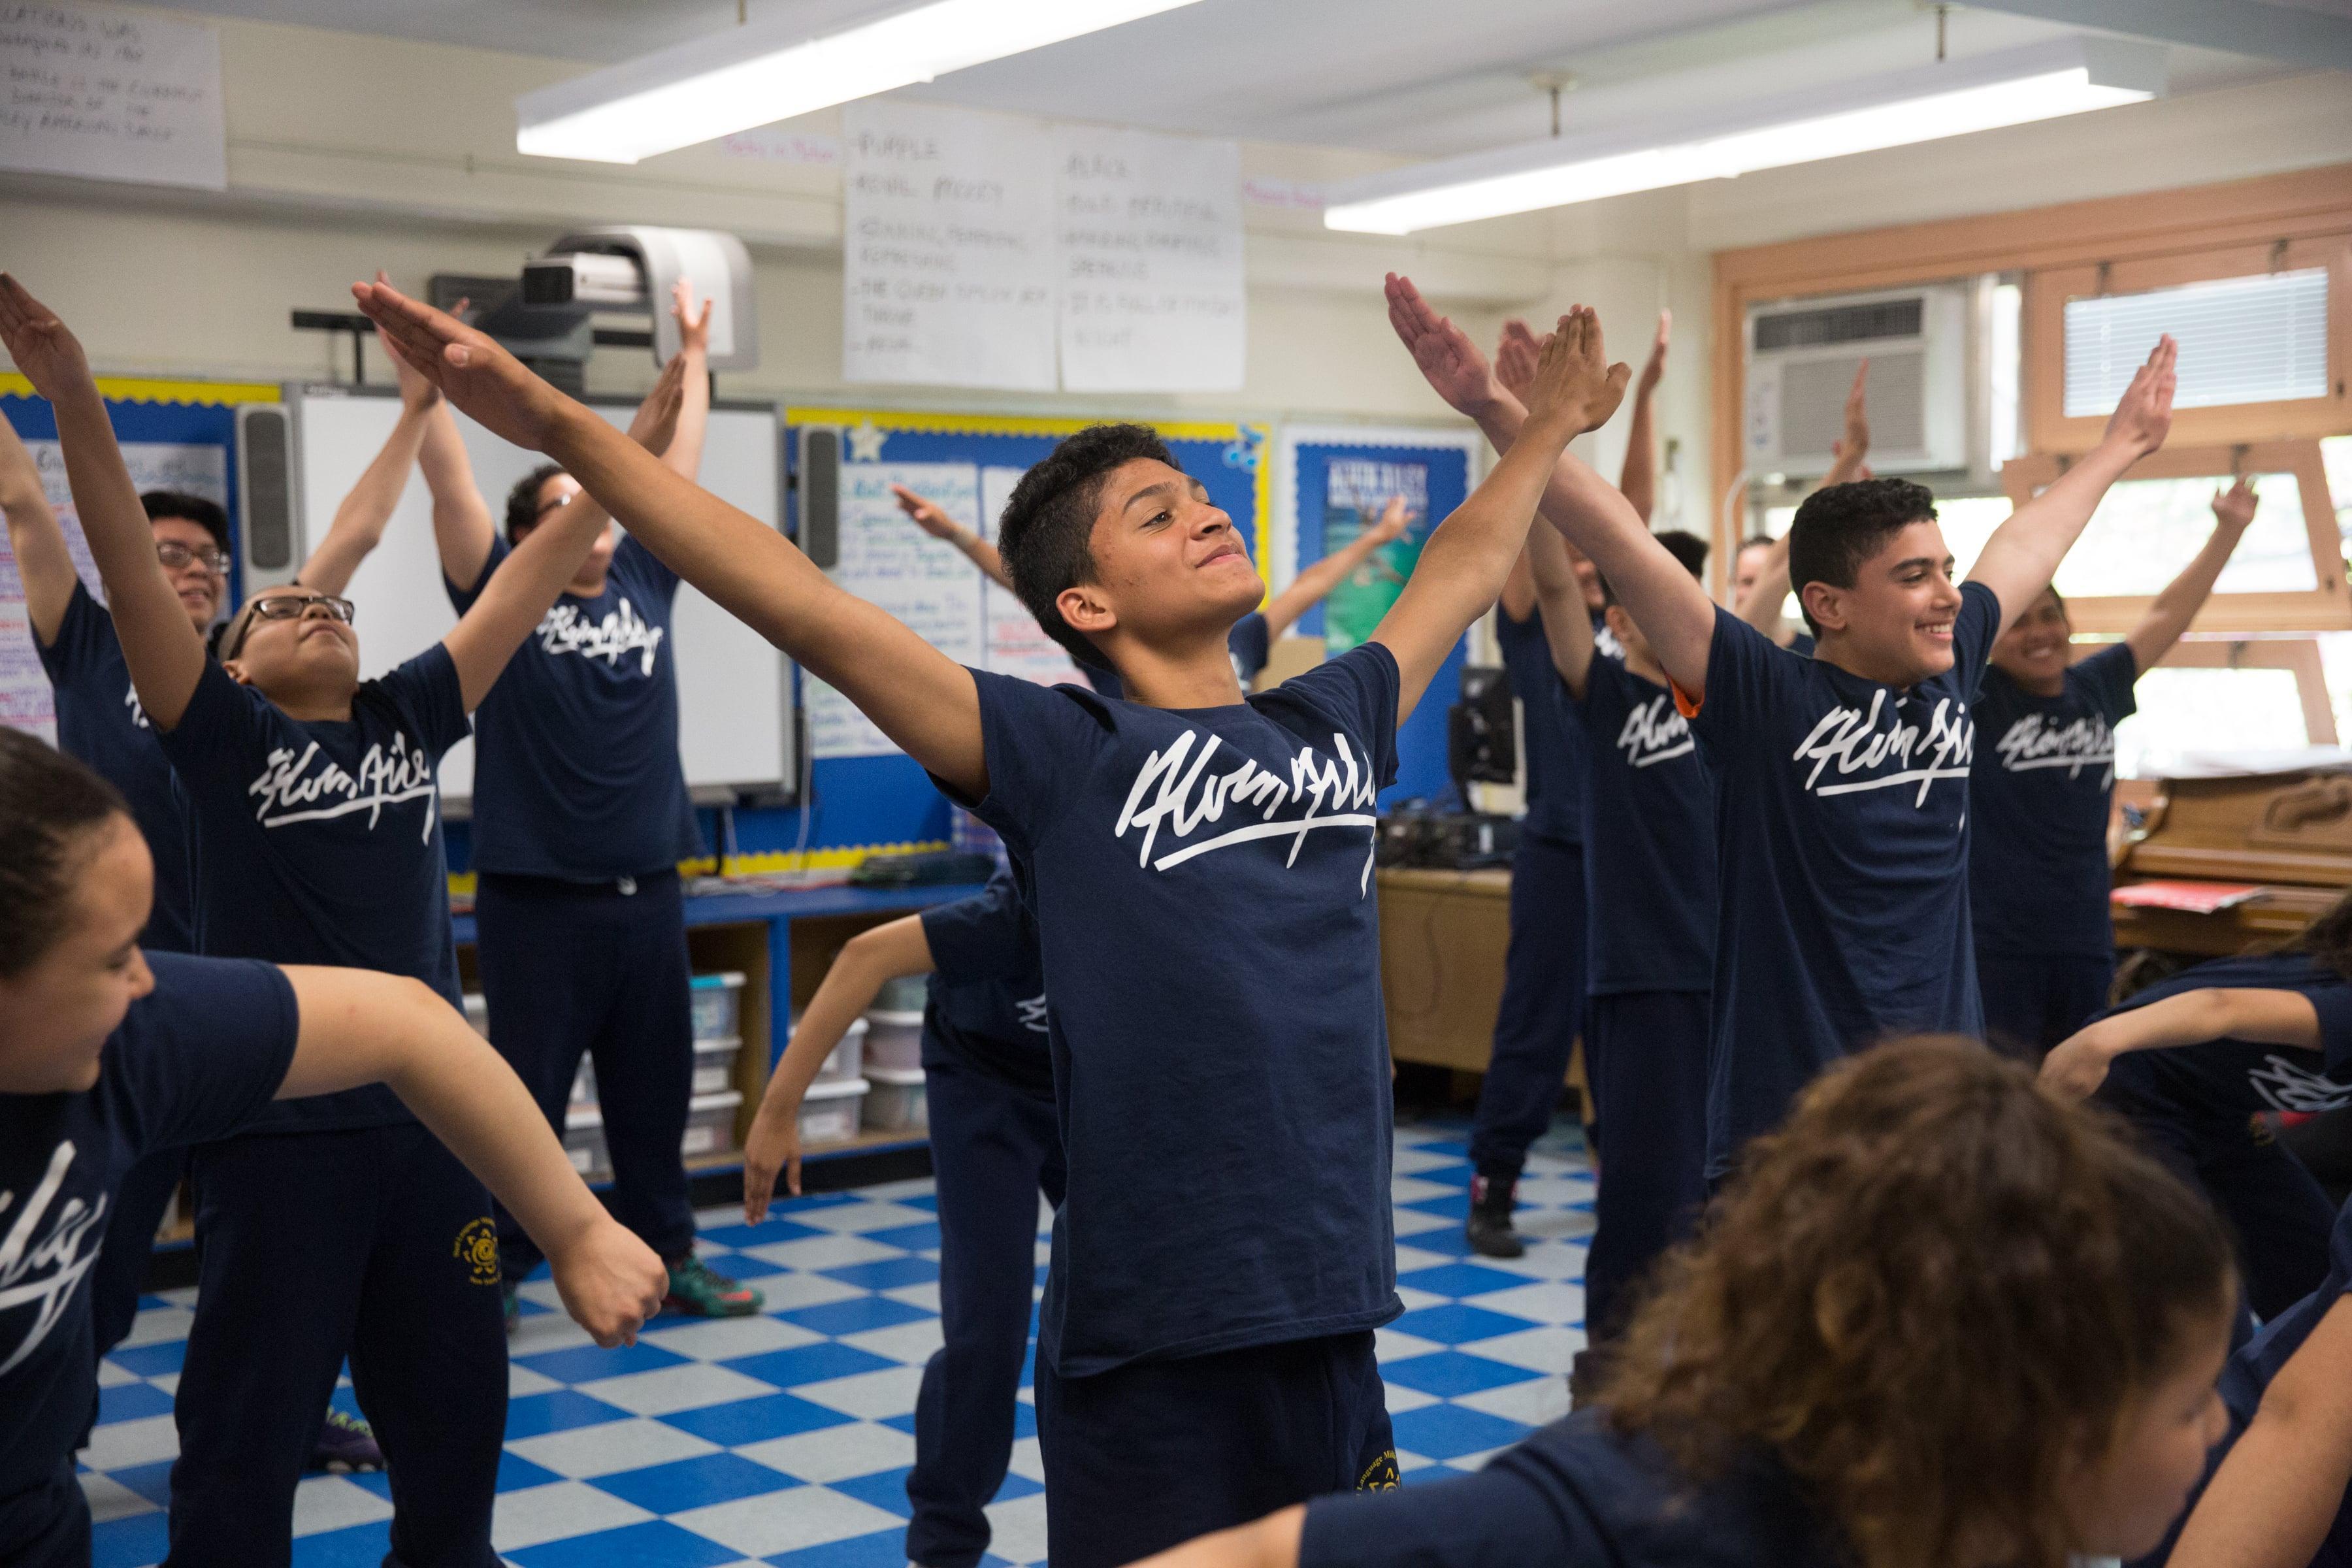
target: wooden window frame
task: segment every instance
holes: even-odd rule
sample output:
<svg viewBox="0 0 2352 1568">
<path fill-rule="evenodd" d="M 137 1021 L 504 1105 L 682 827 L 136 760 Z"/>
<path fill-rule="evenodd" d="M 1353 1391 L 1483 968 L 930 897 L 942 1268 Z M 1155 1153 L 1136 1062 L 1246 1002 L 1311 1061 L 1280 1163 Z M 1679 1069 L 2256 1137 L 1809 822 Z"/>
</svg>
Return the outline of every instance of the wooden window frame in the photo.
<svg viewBox="0 0 2352 1568">
<path fill-rule="evenodd" d="M 2234 447 L 2168 447 L 2134 465 L 2126 479 L 2207 478 L 2223 481 L 2239 473 L 2294 475 L 2300 493 L 2317 587 L 2309 591 L 2214 594 L 2192 623 L 2196 630 L 2209 633 L 2352 630 L 2352 592 L 2347 590 L 2343 548 L 2317 439 L 2255 443 Z M 2154 605 L 2154 595 L 2069 596 L 2069 617 L 2078 633 L 2127 635 Z M 2012 506 L 2021 506 L 2063 473 L 2068 458 L 2038 454 L 2011 458 L 2000 476 Z"/>
<path fill-rule="evenodd" d="M 1744 462 L 1742 439 L 1747 310 L 1750 305 L 1807 296 L 1899 287 L 1994 272 L 2026 272 L 2258 247 L 2352 233 L 2352 163 L 2244 180 L 1811 237 L 1717 252 L 1714 258 L 1710 448 L 1713 494 L 1711 578 L 1720 592 L 1738 540 L 1724 518 Z M 2343 408 L 2344 420 L 2326 434 L 2352 434 L 2352 406 Z M 2021 397 L 2030 396 L 2021 374 Z"/>
<path fill-rule="evenodd" d="M 2315 637 L 2270 637 L 2251 638 L 2187 637 L 2171 647 L 2154 668 L 2252 669 L 2283 669 L 2294 674 L 2307 731 L 2307 744 L 2334 746 L 2340 743 L 2321 652 Z M 2111 645 L 2076 643 L 2074 655 L 2077 661 Z"/>
<path fill-rule="evenodd" d="M 2031 270 L 2025 275 L 2021 331 L 2021 398 L 2026 411 L 2026 441 L 2030 452 L 2079 454 L 2094 447 L 2105 428 L 2105 414 L 2069 418 L 2063 415 L 2064 307 L 2071 300 L 2135 294 L 2194 283 L 2315 268 L 2327 271 L 2326 382 L 2322 395 L 2314 398 L 2215 405 L 2179 410 L 2174 416 L 2172 441 L 2202 444 L 2339 435 L 2352 423 L 2352 401 L 2347 398 L 2347 377 L 2352 377 L 2352 235 L 2338 234 L 2174 255 Z"/>
</svg>

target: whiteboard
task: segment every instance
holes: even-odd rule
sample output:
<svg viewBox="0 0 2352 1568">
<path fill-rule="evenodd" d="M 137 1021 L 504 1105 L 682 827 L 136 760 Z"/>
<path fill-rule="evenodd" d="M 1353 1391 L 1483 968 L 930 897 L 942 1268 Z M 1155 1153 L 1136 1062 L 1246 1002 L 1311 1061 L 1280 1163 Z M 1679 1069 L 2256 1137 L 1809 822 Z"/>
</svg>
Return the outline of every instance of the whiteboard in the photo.
<svg viewBox="0 0 2352 1568">
<path fill-rule="evenodd" d="M 796 776 L 790 660 L 689 584 L 679 584 L 672 628 L 680 701 L 680 749 L 688 785 L 705 800 L 742 791 L 787 792 Z M 379 547 L 357 571 L 347 592 L 355 604 L 363 679 L 379 675 L 445 637 L 456 620 L 443 584 L 425 481 L 414 470 Z M 326 532 L 343 497 L 391 434 L 400 410 L 396 396 L 334 387 L 296 387 L 287 392 L 295 426 L 296 493 L 304 543 L 297 561 Z M 782 518 L 779 424 L 773 405 L 731 404 L 712 408 L 699 478 L 703 487 L 774 528 Z M 482 493 L 501 531 L 507 489 L 543 458 L 513 446 L 458 414 L 457 422 Z M 443 798 L 452 804 L 470 800 L 474 747 L 469 739 L 446 754 L 439 775 Z M 592 400 L 599 414 L 625 428 L 635 405 L 622 400 Z"/>
</svg>

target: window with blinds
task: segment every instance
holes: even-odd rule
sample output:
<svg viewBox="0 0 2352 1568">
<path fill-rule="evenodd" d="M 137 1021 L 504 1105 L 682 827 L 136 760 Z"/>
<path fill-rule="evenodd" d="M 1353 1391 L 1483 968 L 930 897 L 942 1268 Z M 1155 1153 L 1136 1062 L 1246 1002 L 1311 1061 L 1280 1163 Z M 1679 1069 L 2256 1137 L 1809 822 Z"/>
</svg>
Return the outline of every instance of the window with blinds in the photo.
<svg viewBox="0 0 2352 1568">
<path fill-rule="evenodd" d="M 2067 299 L 2063 308 L 2063 411 L 2066 417 L 2100 416 L 2111 411 L 2160 334 L 2170 332 L 2179 343 L 2178 408 L 2314 399 L 2327 396 L 2327 269 L 2311 268 L 2205 281 L 2127 294 Z"/>
</svg>

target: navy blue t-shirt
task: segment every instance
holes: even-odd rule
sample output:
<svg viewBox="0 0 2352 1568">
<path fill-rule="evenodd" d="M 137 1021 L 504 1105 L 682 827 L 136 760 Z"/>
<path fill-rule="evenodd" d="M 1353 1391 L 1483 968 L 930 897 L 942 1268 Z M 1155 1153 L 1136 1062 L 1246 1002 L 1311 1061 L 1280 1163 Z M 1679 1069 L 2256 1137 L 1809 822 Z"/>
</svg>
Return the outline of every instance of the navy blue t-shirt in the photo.
<svg viewBox="0 0 2352 1568">
<path fill-rule="evenodd" d="M 133 1004 L 103 1047 L 97 1085 L 80 1093 L 0 1094 L 0 1561 L 9 1561 L 32 1521 L 10 1518 L 10 1500 L 41 1486 L 67 1464 L 96 1398 L 95 1364 L 88 1283 L 105 1236 L 113 1189 L 142 1152 L 226 1137 L 268 1107 L 292 1058 L 298 1030 L 297 1001 L 284 976 L 269 964 L 150 954 L 155 989 Z"/>
<path fill-rule="evenodd" d="M 1814 657 L 1817 647 L 1816 639 L 1809 633 L 1801 630 L 1794 633 L 1788 646 L 1789 650 L 1806 658 Z"/>
<path fill-rule="evenodd" d="M 1829 1063 L 1885 1037 L 1916 1032 L 1983 1033 L 1968 904 L 1968 786 L 1974 735 L 1971 702 L 2000 617 L 1995 594 L 1977 582 L 1962 585 L 1951 669 L 1905 690 L 1783 649 L 1730 613 L 1718 608 L 1703 703 L 1692 729 L 1717 777 L 1717 850 L 1721 889 L 1710 1065 L 1707 1172 L 1725 1174 L 1748 1140 L 1778 1125 L 1793 1098 Z"/>
<path fill-rule="evenodd" d="M 2103 956 L 2114 951 L 2106 838 L 2114 777 L 2113 726 L 2135 710 L 2136 661 L 2128 645 L 2119 643 L 2070 666 L 2058 697 L 2031 694 L 1996 667 L 1985 670 L 1975 710 L 1980 736 L 1971 773 L 1970 898 L 1978 951 L 2025 956 Z"/>
<path fill-rule="evenodd" d="M 150 951 L 194 952 L 196 941 L 184 805 L 170 765 L 139 702 L 110 616 L 78 579 L 53 643 L 38 646 L 38 656 L 54 688 L 58 748 L 88 763 L 122 793 L 151 851 L 154 868 L 153 905 L 140 943 Z"/>
<path fill-rule="evenodd" d="M 640 543 L 625 536 L 613 553 L 604 591 L 593 598 L 562 595 L 513 657 L 478 709 L 471 833 L 473 866 L 479 871 L 590 881 L 667 870 L 703 852 L 682 769 L 671 615 L 678 578 Z M 468 589 L 444 583 L 459 615 L 468 611 L 511 550 L 499 538 L 478 581 Z"/>
<path fill-rule="evenodd" d="M 181 722 L 162 737 L 189 797 L 204 945 L 208 955 L 368 969 L 416 978 L 460 1006 L 436 772 L 442 754 L 468 732 L 458 676 L 446 647 L 438 645 L 356 690 L 349 721 L 297 721 L 209 660 Z M 254 1130 L 281 1132 L 386 1125 L 410 1119 L 390 1089 L 377 1086 L 279 1104 Z"/>
<path fill-rule="evenodd" d="M 926 910 L 919 918 L 935 965 L 929 982 L 922 1048 L 925 1066 L 944 1064 L 970 1068 L 1041 1098 L 1051 1099 L 1053 1083 L 1045 988 L 1036 940 L 1012 875 L 1001 868 L 978 895 Z"/>
<path fill-rule="evenodd" d="M 1172 1357 L 1364 1330 L 1397 1315 L 1391 1205 L 1391 1113 L 1373 872 L 1377 792 L 1394 780 L 1399 677 L 1392 655 L 1372 642 L 1234 705 L 1169 711 L 975 670 L 991 793 L 972 809 L 1006 841 L 1041 941 L 1055 1091 L 1070 1179 L 1057 1220 L 1040 1326 L 1040 1353 L 1066 1376 L 1083 1376 L 1147 1356 Z"/>
<path fill-rule="evenodd" d="M 1835 1568 L 1849 1559 L 1783 1468 L 1765 1457 L 1751 1459 L 1701 1485 L 1689 1482 L 1652 1441 L 1614 1432 L 1603 1412 L 1592 1408 L 1555 1423 L 1493 1458 L 1479 1472 L 1397 1489 L 1326 1496 L 1308 1503 L 1298 1550 L 1298 1568 Z"/>
<path fill-rule="evenodd" d="M 1581 700 L 1568 697 L 1571 724 L 1581 731 L 1588 757 L 1586 819 L 1604 828 L 1587 837 L 1584 858 L 1588 909 L 1588 990 L 1593 994 L 1711 989 L 1714 971 L 1717 892 L 1713 788 L 1689 728 L 1670 690 L 1631 671 L 1618 658 L 1594 657 Z"/>
<path fill-rule="evenodd" d="M 1238 679 L 1245 690 L 1270 658 L 1270 626 L 1262 612 L 1251 611 L 1234 625 L 1227 633 L 1228 652 Z M 1117 674 L 1078 659 L 1073 662 L 1097 694 L 1116 699 L 1123 697 L 1123 686 Z"/>
<path fill-rule="evenodd" d="M 2208 1121 L 2242 1131 L 2248 1115 L 2265 1110 L 2318 1112 L 2352 1103 L 2352 982 L 2305 953 L 2247 954 L 2201 964 L 2140 991 L 2100 1018 L 2195 990 L 2251 988 L 2297 992 L 2309 999 L 2318 1017 L 2321 1047 L 2318 1051 L 2224 1038 L 2198 1045 L 2127 1052 L 2113 1060 L 2101 1095 L 2137 1115 L 2152 1115 L 2189 1122 Z"/>
<path fill-rule="evenodd" d="M 1512 689 L 1521 704 L 1525 813 L 1521 824 L 1522 834 L 1572 847 L 1583 841 L 1584 775 L 1589 764 L 1586 736 L 1569 718 L 1567 695 L 1559 677 L 1538 610 L 1517 621 L 1500 605 L 1496 612 L 1496 638 Z"/>
</svg>

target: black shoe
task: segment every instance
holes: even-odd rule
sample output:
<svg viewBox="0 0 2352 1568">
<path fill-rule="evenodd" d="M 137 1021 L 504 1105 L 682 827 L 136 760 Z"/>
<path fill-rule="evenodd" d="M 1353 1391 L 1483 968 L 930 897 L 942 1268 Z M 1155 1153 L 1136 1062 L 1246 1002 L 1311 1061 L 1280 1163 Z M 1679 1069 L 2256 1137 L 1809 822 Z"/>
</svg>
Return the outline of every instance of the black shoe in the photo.
<svg viewBox="0 0 2352 1568">
<path fill-rule="evenodd" d="M 1465 1223 L 1465 1237 L 1474 1252 L 1492 1258 L 1515 1258 L 1524 1255 L 1524 1244 L 1512 1228 L 1511 1217 L 1515 1205 L 1516 1178 L 1496 1182 L 1484 1176 L 1473 1176 L 1470 1209 Z"/>
</svg>

